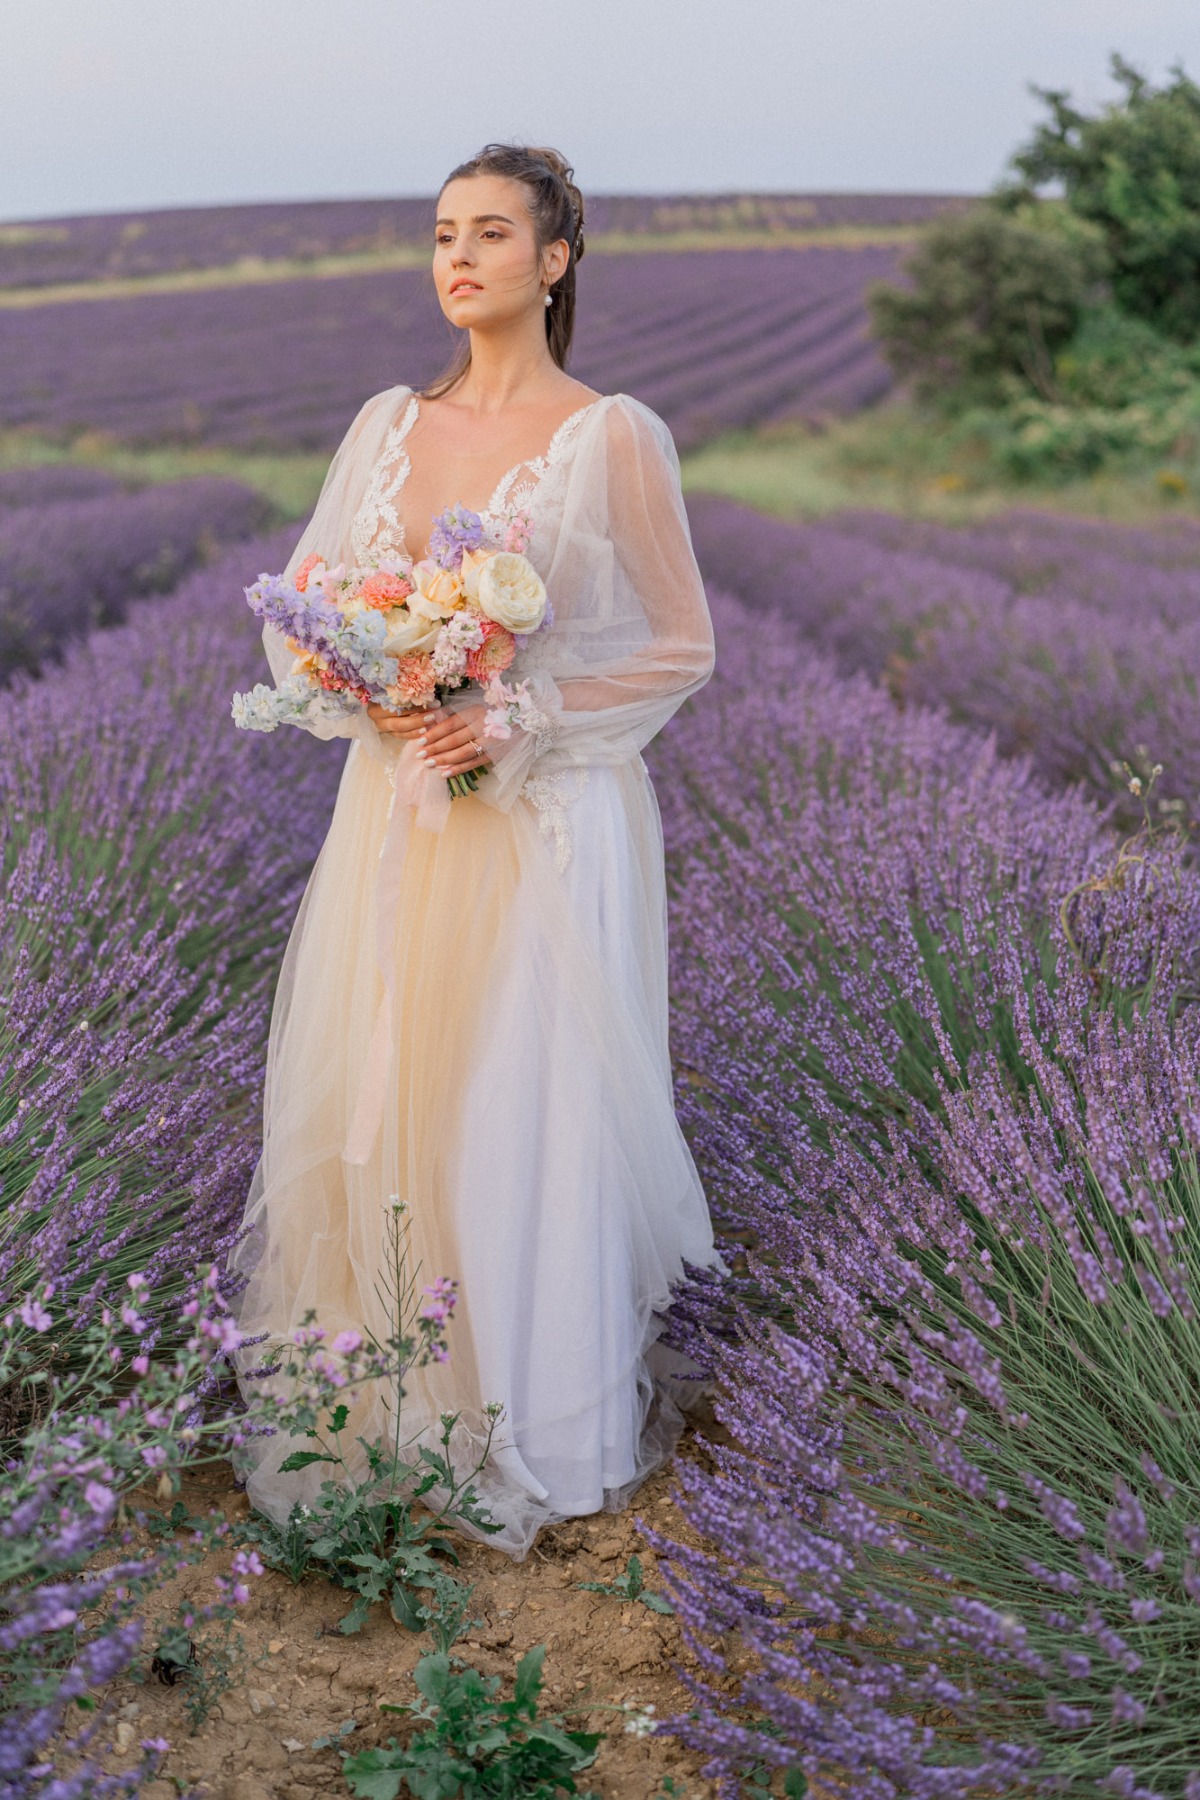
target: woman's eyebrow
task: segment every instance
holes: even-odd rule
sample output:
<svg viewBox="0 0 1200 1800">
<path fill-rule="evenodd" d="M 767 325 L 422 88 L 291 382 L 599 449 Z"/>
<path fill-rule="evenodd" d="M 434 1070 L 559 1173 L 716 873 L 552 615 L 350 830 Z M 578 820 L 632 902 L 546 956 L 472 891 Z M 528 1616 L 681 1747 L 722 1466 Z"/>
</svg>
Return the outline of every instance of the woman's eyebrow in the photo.
<svg viewBox="0 0 1200 1800">
<path fill-rule="evenodd" d="M 475 224 L 479 224 L 491 221 L 497 221 L 511 224 L 515 222 L 503 215 L 490 214 L 486 215 L 475 215 L 470 222 Z M 452 225 L 456 222 L 450 218 L 440 218 L 435 221 L 435 226 L 446 225 Z"/>
</svg>

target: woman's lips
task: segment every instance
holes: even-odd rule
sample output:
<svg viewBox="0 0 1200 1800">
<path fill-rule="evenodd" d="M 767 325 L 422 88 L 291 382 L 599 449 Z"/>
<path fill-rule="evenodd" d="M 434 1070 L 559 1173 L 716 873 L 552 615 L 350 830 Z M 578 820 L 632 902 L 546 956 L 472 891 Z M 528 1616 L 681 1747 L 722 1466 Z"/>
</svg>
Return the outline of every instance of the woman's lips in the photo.
<svg viewBox="0 0 1200 1800">
<path fill-rule="evenodd" d="M 469 292 L 482 291 L 481 284 L 463 281 L 452 285 L 450 292 L 452 296 L 464 292 Z"/>
</svg>

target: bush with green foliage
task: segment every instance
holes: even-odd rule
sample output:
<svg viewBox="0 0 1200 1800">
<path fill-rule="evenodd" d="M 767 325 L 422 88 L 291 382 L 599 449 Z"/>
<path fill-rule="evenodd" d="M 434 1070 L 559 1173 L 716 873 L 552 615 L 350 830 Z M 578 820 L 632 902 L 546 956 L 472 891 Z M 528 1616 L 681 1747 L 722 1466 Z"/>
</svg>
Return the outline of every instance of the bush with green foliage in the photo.
<svg viewBox="0 0 1200 1800">
<path fill-rule="evenodd" d="M 919 399 L 954 404 L 1003 404 L 1016 393 L 1031 391 L 1053 398 L 1054 357 L 1074 338 L 1089 305 L 1101 297 L 1106 269 L 1102 235 L 1053 202 L 1035 203 L 1015 213 L 989 201 L 962 213 L 942 216 L 928 229 L 908 263 L 909 288 L 876 282 L 868 295 L 874 325 L 896 374 L 912 380 Z"/>
<path fill-rule="evenodd" d="M 1200 337 L 1200 89 L 1177 64 L 1168 83 L 1157 89 L 1118 55 L 1112 56 L 1112 71 L 1125 96 L 1090 118 L 1073 106 L 1065 93 L 1034 89 L 1050 110 L 1050 118 L 1037 127 L 1030 143 L 1011 160 L 1022 182 L 1010 191 L 1015 202 L 1053 183 L 1061 188 L 1072 213 L 1100 229 L 1106 242 L 1113 296 L 1119 307 L 1179 341 L 1188 342 Z"/>
<path fill-rule="evenodd" d="M 1022 479 L 1055 479 L 1090 473 L 1107 464 L 1193 457 L 1200 442 L 1200 91 L 1178 67 L 1159 90 L 1117 56 L 1112 69 L 1124 95 L 1091 118 L 1072 107 L 1065 94 L 1036 89 L 1051 114 L 1011 161 L 1016 177 L 965 213 L 940 217 L 926 230 L 906 269 L 907 285 L 876 284 L 869 298 L 875 329 L 890 363 L 918 399 L 954 421 L 948 448 L 968 440 L 1006 475 Z M 1052 183 L 1061 191 L 1053 198 L 1041 194 Z"/>
</svg>

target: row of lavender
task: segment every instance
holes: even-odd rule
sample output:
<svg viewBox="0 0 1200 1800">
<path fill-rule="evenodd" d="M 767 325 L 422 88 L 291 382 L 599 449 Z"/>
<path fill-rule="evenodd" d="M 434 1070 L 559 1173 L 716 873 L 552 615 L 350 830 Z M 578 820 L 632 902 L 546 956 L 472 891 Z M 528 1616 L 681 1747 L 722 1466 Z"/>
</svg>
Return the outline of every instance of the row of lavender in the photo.
<svg viewBox="0 0 1200 1800">
<path fill-rule="evenodd" d="M 957 717 L 995 732 L 1003 752 L 1030 751 L 1039 769 L 1055 781 L 1083 780 L 1097 797 L 1121 797 L 1127 761 L 1143 782 L 1160 762 L 1156 804 L 1197 821 L 1200 808 L 1200 523 L 1183 519 L 1154 531 L 1025 511 L 964 530 L 859 511 L 808 524 L 769 519 L 722 497 L 694 494 L 688 498 L 698 556 L 707 576 L 759 605 L 775 606 L 844 670 L 861 669 L 884 680 L 897 700 L 945 705 Z"/>
<path fill-rule="evenodd" d="M 654 748 L 673 879 L 674 1029 L 680 1104 L 728 1245 L 749 1252 L 732 1284 L 699 1284 L 680 1307 L 676 1339 L 720 1371 L 734 1450 L 683 1479 L 702 1551 L 660 1541 L 678 1607 L 712 1680 L 697 1686 L 697 1718 L 674 1721 L 729 1780 L 756 1759 L 836 1771 L 867 1797 L 1021 1791 L 1186 1794 L 1200 1587 L 1194 1411 L 1184 1387 L 1196 1362 L 1192 1242 L 1199 1213 L 1194 1015 L 1171 1004 L 1195 973 L 1198 883 L 1169 840 L 1123 862 L 1085 798 L 1054 791 L 979 734 L 830 667 L 758 593 L 753 615 L 715 594 L 721 674 Z M 266 992 L 284 930 L 331 807 L 341 754 L 304 738 L 248 740 L 229 729 L 227 693 L 262 671 L 256 636 L 229 596 L 287 545 L 258 540 L 69 655 L 64 668 L 8 697 L 2 714 L 3 858 L 8 880 L 2 935 L 0 1306 L 55 1280 L 56 1357 L 134 1269 L 146 1269 L 163 1307 L 185 1294 L 195 1262 L 220 1257 L 238 1218 L 252 1159 Z M 725 1661 L 726 1631 L 756 1653 L 756 1673 L 733 1678 Z M 1192 543 L 1178 532 L 1159 559 L 1189 567 Z M 773 643 L 771 691 L 749 647 Z"/>
<path fill-rule="evenodd" d="M 100 1448 L 116 1414 L 97 1385 L 140 1353 L 177 1354 L 205 1263 L 221 1263 L 238 1224 L 256 1154 L 266 1015 L 280 948 L 331 811 L 342 759 L 338 749 L 289 733 L 267 743 L 231 729 L 228 694 L 261 672 L 262 648 L 252 618 L 234 601 L 249 572 L 282 566 L 295 531 L 247 541 L 185 580 L 175 595 L 131 603 L 128 620 L 68 646 L 62 664 L 0 696 L 0 995 L 0 1312 L 7 1310 L 0 1420 L 7 1475 L 0 1487 L 0 1567 L 21 1572 L 0 1602 L 0 1796 L 133 1793 L 138 1783 L 79 1773 L 49 1786 L 63 1726 L 137 1655 L 141 1633 L 112 1575 L 84 1578 L 103 1518 L 147 1475 L 136 1435 L 149 1421 L 131 1415 L 124 1476 L 113 1488 L 95 1474 L 109 1459 L 82 1456 L 72 1421 Z M 40 1373 L 72 1386 L 75 1413 L 47 1425 L 45 1390 L 29 1384 Z M 145 1276 L 145 1336 L 131 1328 L 129 1275 Z M 98 1369 L 89 1333 L 101 1328 L 109 1310 L 116 1322 Z"/>
<path fill-rule="evenodd" d="M 391 245 L 432 241 L 434 205 L 431 197 L 203 207 L 62 218 L 0 228 L 0 288 L 133 277 L 226 265 L 242 259 L 304 259 L 385 249 Z M 638 234 L 728 230 L 785 231 L 826 228 L 911 226 L 966 202 L 957 197 L 873 194 L 731 194 L 591 196 L 587 203 L 588 235 L 616 232 Z"/>
<path fill-rule="evenodd" d="M 334 449 L 364 395 L 403 381 L 418 386 L 450 360 L 458 335 L 442 316 L 428 272 L 399 272 L 49 305 L 0 312 L 0 425 L 63 436 L 99 429 L 127 441 L 221 443 L 248 449 Z M 884 393 L 891 379 L 868 334 L 863 294 L 868 282 L 895 274 L 893 251 L 858 249 L 708 251 L 585 257 L 579 268 L 581 306 L 571 372 L 601 392 L 630 391 L 663 414 L 684 450 L 723 430 L 804 413 L 855 409 Z"/>
<path fill-rule="evenodd" d="M 216 553 L 218 546 L 265 528 L 270 510 L 261 495 L 237 481 L 203 476 L 127 493 L 122 483 L 102 470 L 66 465 L 0 471 L 0 685 L 56 656 L 67 641 L 121 619 L 131 597 L 172 588 L 188 571 Z"/>
<path fill-rule="evenodd" d="M 167 1278 L 196 1257 L 217 1255 L 247 1178 L 255 1128 L 242 1103 L 257 1092 L 265 997 L 288 922 L 329 815 L 340 762 L 338 752 L 295 734 L 268 745 L 231 729 L 227 697 L 262 661 L 255 622 L 231 601 L 248 570 L 277 566 L 286 556 L 294 530 L 231 548 L 167 597 L 132 603 L 127 621 L 68 646 L 62 664 L 37 680 L 19 679 L 0 705 L 0 863 L 7 879 L 0 919 L 0 986 L 6 997 L 0 1052 L 0 1184 L 4 1205 L 0 1250 L 0 1304 L 9 1304 L 35 1274 L 58 1283 L 59 1307 L 76 1327 L 138 1267 Z"/>
<path fill-rule="evenodd" d="M 827 1790 L 877 1800 L 1034 1793 L 1196 1800 L 1200 1762 L 1190 1721 L 1200 1695 L 1200 1444 L 1194 1388 L 1200 1360 L 1200 1012 L 1181 1003 L 1200 974 L 1200 880 L 1171 829 L 1146 827 L 1135 854 L 1121 855 L 1083 795 L 1045 787 L 1026 760 L 1001 761 L 991 740 L 915 705 L 900 714 L 866 677 L 844 677 L 769 611 L 722 605 L 721 677 L 654 750 L 673 874 L 673 1026 L 680 1108 L 739 1269 L 733 1283 L 695 1282 L 674 1335 L 721 1378 L 717 1409 L 734 1445 L 680 1471 L 681 1506 L 699 1544 L 650 1533 L 702 1676 L 685 1675 L 697 1703 L 668 1726 L 705 1753 L 729 1800 L 754 1768 L 790 1767 Z M 774 648 L 765 691 L 760 645 Z"/>
</svg>

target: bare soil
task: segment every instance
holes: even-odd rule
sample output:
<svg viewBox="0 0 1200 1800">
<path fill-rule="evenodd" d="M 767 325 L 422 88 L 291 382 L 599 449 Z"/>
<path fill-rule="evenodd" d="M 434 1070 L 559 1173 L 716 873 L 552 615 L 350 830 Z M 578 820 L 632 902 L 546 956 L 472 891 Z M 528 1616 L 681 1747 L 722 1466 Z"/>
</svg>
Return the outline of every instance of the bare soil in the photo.
<svg viewBox="0 0 1200 1800">
<path fill-rule="evenodd" d="M 411 1634 L 377 1606 L 362 1631 L 347 1637 L 336 1628 L 354 1596 L 314 1574 L 295 1586 L 284 1572 L 270 1571 L 250 1581 L 251 1599 L 238 1613 L 247 1652 L 231 1684 L 193 1734 L 182 1685 L 122 1678 L 106 1690 L 118 1706 L 113 1754 L 100 1758 L 112 1769 L 135 1763 L 139 1739 L 161 1736 L 171 1743 L 157 1778 L 141 1789 L 146 1800 L 175 1800 L 183 1792 L 203 1800 L 302 1800 L 350 1792 L 341 1772 L 341 1753 L 405 1739 L 413 1727 L 404 1715 L 380 1713 L 378 1701 L 409 1702 L 420 1699 L 410 1675 L 420 1657 L 434 1648 L 428 1633 Z M 579 1581 L 613 1581 L 636 1552 L 648 1590 L 658 1589 L 656 1560 L 638 1520 L 684 1543 L 697 1543 L 673 1501 L 674 1473 L 670 1463 L 646 1480 L 622 1515 L 601 1513 L 544 1529 L 521 1564 L 485 1544 L 455 1537 L 459 1578 L 474 1586 L 469 1617 L 483 1619 L 454 1644 L 453 1650 L 486 1675 L 498 1674 L 506 1696 L 520 1656 L 539 1643 L 547 1645 L 540 1713 L 574 1706 L 569 1726 L 608 1733 L 595 1762 L 576 1782 L 609 1800 L 656 1800 L 668 1775 L 685 1800 L 714 1800 L 716 1786 L 699 1773 L 703 1759 L 670 1736 L 626 1734 L 620 1714 L 598 1710 L 598 1702 L 652 1705 L 659 1720 L 695 1705 L 673 1665 L 700 1672 L 674 1617 L 612 1596 L 579 1590 Z M 165 1585 L 146 1606 L 148 1643 L 157 1621 L 172 1618 L 181 1597 L 204 1606 L 215 1598 L 213 1576 L 228 1572 L 232 1549 L 213 1554 Z M 232 1521 L 248 1516 L 249 1503 L 224 1463 L 188 1475 L 179 1496 L 195 1514 L 217 1508 Z M 728 1439 L 710 1415 L 689 1419 L 676 1458 L 708 1462 L 707 1440 Z M 312 1748 L 313 1740 L 336 1732 L 354 1722 L 339 1747 Z M 145 1531 L 134 1541 L 146 1548 L 152 1541 Z"/>
</svg>

